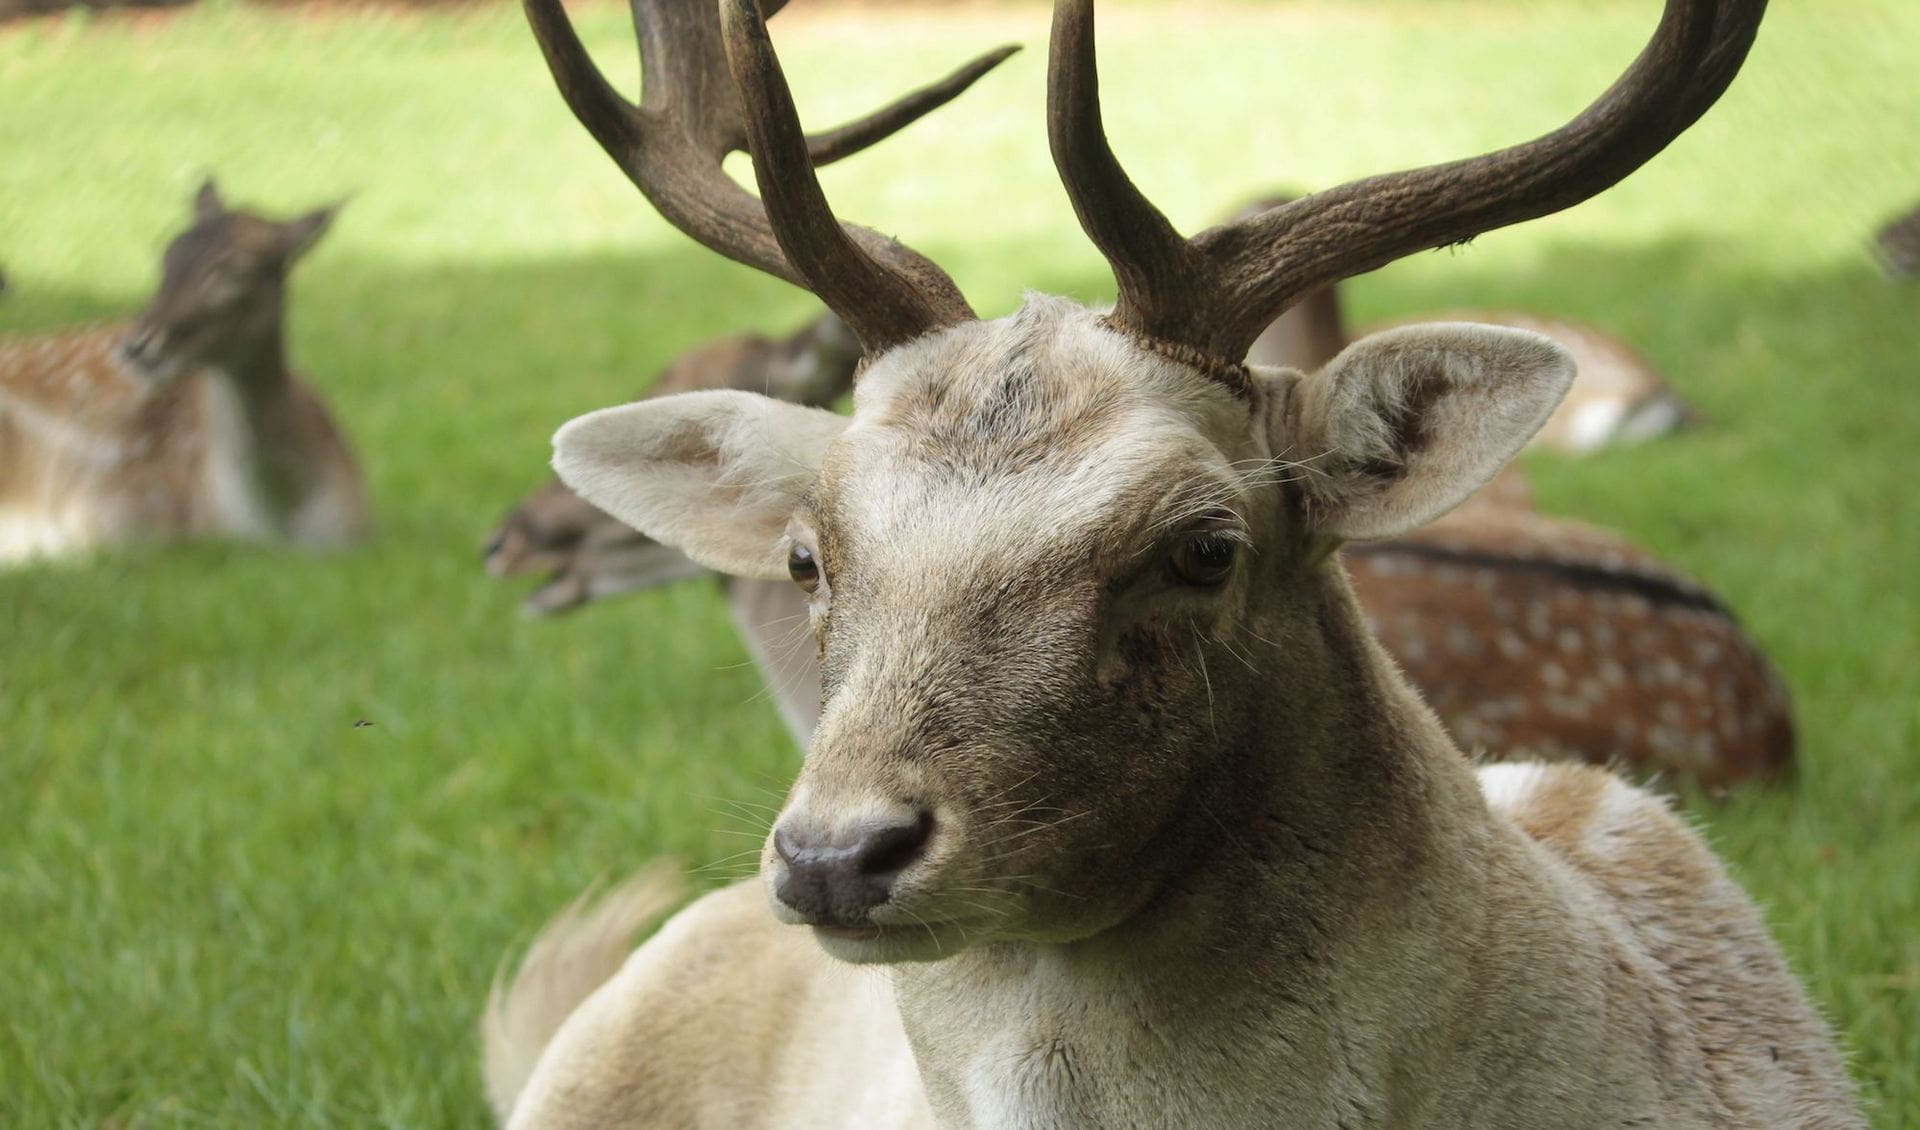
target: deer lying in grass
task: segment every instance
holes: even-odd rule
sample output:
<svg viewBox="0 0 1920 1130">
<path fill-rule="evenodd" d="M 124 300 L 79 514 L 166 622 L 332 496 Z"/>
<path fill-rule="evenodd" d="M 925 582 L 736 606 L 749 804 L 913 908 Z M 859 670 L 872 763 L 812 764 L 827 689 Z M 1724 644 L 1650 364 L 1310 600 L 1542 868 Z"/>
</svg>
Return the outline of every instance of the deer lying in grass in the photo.
<svg viewBox="0 0 1920 1130">
<path fill-rule="evenodd" d="M 1524 479 L 1511 467 L 1443 519 L 1399 538 L 1357 543 L 1345 549 L 1366 623 L 1463 746 L 1495 757 L 1576 760 L 1680 777 L 1711 789 L 1783 774 L 1792 767 L 1795 744 L 1789 696 L 1762 651 L 1709 590 L 1614 533 L 1533 512 Z M 819 715 L 819 678 L 813 650 L 806 642 L 807 598 L 789 582 L 716 575 L 589 504 L 554 478 L 518 504 L 488 539 L 486 568 L 497 577 L 550 574 L 521 604 L 531 615 L 551 615 L 606 597 L 699 576 L 718 576 L 733 620 L 797 745 L 805 749 Z M 860 351 L 840 322 L 828 315 L 786 339 L 730 338 L 691 350 L 673 362 L 653 385 L 656 396 L 712 387 L 758 390 L 787 401 L 825 407 L 850 388 Z"/>
<path fill-rule="evenodd" d="M 1078 216 L 1120 281 L 1111 313 L 1035 295 L 1012 317 L 980 322 L 939 268 L 901 245 L 831 217 L 759 11 L 750 0 L 674 0 L 635 7 L 648 63 L 679 52 L 652 109 L 691 116 L 686 132 L 748 138 L 764 210 L 722 172 L 720 145 L 678 163 L 621 162 L 668 219 L 716 249 L 808 286 L 850 325 L 868 353 L 851 420 L 741 392 L 701 392 L 613 408 L 572 421 L 556 437 L 556 468 L 587 499 L 714 569 L 794 582 L 810 594 L 826 698 L 812 750 L 762 850 L 762 881 L 708 896 L 670 922 L 586 1000 L 550 960 L 522 972 L 493 1010 L 490 1092 L 513 1126 L 1042 1127 L 1859 1127 L 1838 1050 L 1744 894 L 1664 803 L 1594 769 L 1532 765 L 1472 768 L 1370 637 L 1333 550 L 1431 521 L 1488 479 L 1546 418 L 1573 375 L 1567 354 L 1538 335 L 1481 326 L 1425 325 L 1366 338 L 1315 375 L 1239 363 L 1253 337 L 1296 296 L 1406 254 L 1571 206 L 1631 173 L 1711 106 L 1743 60 L 1764 6 L 1757 0 L 1670 0 L 1651 45 L 1591 110 L 1545 138 L 1474 159 L 1346 184 L 1245 222 L 1183 239 L 1122 173 L 1099 124 L 1089 0 L 1058 0 L 1048 84 L 1051 147 Z M 616 100 L 573 36 L 557 0 L 526 0 L 559 86 L 596 137 L 672 127 Z M 589 913 L 542 945 L 564 963 L 606 954 Z M 644 887 L 621 911 L 658 911 L 670 894 Z M 889 966 L 886 977 L 857 977 L 828 957 Z"/>
<path fill-rule="evenodd" d="M 1529 444 L 1582 455 L 1612 445 L 1633 443 L 1666 434 L 1686 424 L 1694 416 L 1657 369 L 1631 345 L 1598 327 L 1570 320 L 1510 311 L 1473 309 L 1418 318 L 1418 322 L 1445 321 L 1498 325 L 1538 333 L 1560 344 L 1574 359 L 1577 374 L 1567 394 Z M 1253 364 L 1288 367 L 1311 373 L 1330 361 L 1352 341 L 1335 284 L 1308 293 L 1266 328 L 1251 347 L 1247 360 Z M 1291 201 L 1291 196 L 1272 196 L 1243 209 L 1235 219 L 1250 217 Z M 1413 318 L 1374 328 L 1417 324 Z"/>
<path fill-rule="evenodd" d="M 211 536 L 288 541 L 315 547 L 339 546 L 361 537 L 369 524 L 364 486 L 352 451 L 316 393 L 287 366 L 283 327 L 288 273 L 331 221 L 331 207 L 283 223 L 226 208 L 211 180 L 195 195 L 193 224 L 166 249 L 160 289 L 137 322 L 0 342 L 0 562 L 70 554 L 121 543 Z"/>
</svg>

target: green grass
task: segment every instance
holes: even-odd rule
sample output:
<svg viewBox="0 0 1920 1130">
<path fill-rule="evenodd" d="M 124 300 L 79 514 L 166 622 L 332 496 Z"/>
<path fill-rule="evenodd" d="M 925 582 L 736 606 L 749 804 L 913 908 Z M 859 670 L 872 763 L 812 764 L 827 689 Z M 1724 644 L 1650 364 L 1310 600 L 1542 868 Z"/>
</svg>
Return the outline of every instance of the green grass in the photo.
<svg viewBox="0 0 1920 1130">
<path fill-rule="evenodd" d="M 364 550 L 329 558 L 208 545 L 0 575 L 0 1126 L 455 1126 L 481 1119 L 470 1023 L 496 960 L 584 882 L 663 853 L 716 862 L 751 845 L 731 807 L 776 795 L 797 763 L 707 585 L 651 594 L 555 624 L 518 620 L 515 592 L 480 575 L 475 545 L 489 521 L 542 473 L 546 435 L 568 415 L 628 397 L 673 352 L 712 334 L 804 319 L 805 296 L 702 253 L 659 223 L 561 107 L 514 8 L 273 12 L 212 5 L 167 18 L 38 21 L 0 29 L 0 260 L 11 279 L 0 330 L 19 333 L 134 310 L 201 174 L 218 171 L 230 197 L 290 211 L 351 192 L 353 200 L 295 288 L 294 350 L 351 426 L 375 484 L 381 536 Z M 1797 783 L 1695 807 L 1847 1040 L 1878 1126 L 1920 1126 L 1920 494 L 1920 289 L 1883 284 L 1862 251 L 1870 228 L 1920 195 L 1919 6 L 1903 0 L 1776 4 L 1751 64 L 1721 108 L 1641 175 L 1577 211 L 1398 265 L 1351 288 L 1363 320 L 1462 304 L 1523 306 L 1603 322 L 1641 343 L 1712 422 L 1686 438 L 1578 463 L 1535 462 L 1546 506 L 1619 527 L 1715 584 L 1775 654 L 1797 694 L 1805 754 Z M 1109 123 L 1141 182 L 1189 230 L 1263 188 L 1334 180 L 1519 139 L 1564 119 L 1638 49 L 1653 3 L 1379 2 L 1265 9 L 1117 8 L 1103 27 Z M 966 54 L 1011 38 L 1035 47 L 937 118 L 825 177 L 843 212 L 902 235 L 944 261 L 985 311 L 1008 310 L 1026 285 L 1098 299 L 1111 284 L 1073 222 L 1046 160 L 1041 104 L 1044 10 L 1023 8 L 785 15 L 775 26 L 811 121 L 843 118 Z M 583 16 L 588 40 L 620 76 L 633 73 L 622 9 L 600 4 Z"/>
</svg>

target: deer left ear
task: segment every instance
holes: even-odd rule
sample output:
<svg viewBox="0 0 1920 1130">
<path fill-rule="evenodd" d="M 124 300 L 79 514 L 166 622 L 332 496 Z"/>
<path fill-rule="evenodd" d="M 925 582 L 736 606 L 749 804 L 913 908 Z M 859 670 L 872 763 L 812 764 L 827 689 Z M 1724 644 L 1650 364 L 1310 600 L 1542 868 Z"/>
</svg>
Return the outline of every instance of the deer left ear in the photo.
<svg viewBox="0 0 1920 1130">
<path fill-rule="evenodd" d="M 194 213 L 196 222 L 200 222 L 216 217 L 226 210 L 215 180 L 209 176 L 196 192 L 194 199 Z"/>
<path fill-rule="evenodd" d="M 1488 480 L 1532 437 L 1564 395 L 1575 373 L 1571 355 L 1547 338 L 1524 331 L 1463 323 L 1412 326 L 1376 334 L 1351 345 L 1315 375 L 1301 379 L 1275 443 L 1305 463 L 1314 531 L 1339 540 L 1394 537 L 1445 514 Z"/>
<path fill-rule="evenodd" d="M 329 228 L 341 205 L 337 203 L 310 212 L 282 225 L 282 236 L 287 260 L 296 259 L 310 249 Z"/>
</svg>

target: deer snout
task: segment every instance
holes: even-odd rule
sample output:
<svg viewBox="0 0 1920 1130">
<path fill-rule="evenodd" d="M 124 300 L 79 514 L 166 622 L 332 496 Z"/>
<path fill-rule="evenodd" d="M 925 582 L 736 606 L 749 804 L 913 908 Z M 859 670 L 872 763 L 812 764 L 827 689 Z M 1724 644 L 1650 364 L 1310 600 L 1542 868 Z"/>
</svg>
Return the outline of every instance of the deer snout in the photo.
<svg viewBox="0 0 1920 1130">
<path fill-rule="evenodd" d="M 812 925 L 849 925 L 862 923 L 871 910 L 891 899 L 896 878 L 924 856 L 934 828 L 932 813 L 921 810 L 862 817 L 826 830 L 811 821 L 784 819 L 773 830 L 773 850 L 783 866 L 774 878 L 774 894 L 779 901 Z"/>
</svg>

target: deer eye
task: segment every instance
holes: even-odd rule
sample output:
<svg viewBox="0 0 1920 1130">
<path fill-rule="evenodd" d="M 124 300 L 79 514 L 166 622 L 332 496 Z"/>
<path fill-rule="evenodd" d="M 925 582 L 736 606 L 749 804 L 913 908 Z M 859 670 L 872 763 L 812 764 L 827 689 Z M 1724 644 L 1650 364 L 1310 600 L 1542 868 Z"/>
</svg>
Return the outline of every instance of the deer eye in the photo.
<svg viewBox="0 0 1920 1130">
<path fill-rule="evenodd" d="M 1175 577 L 1184 584 L 1204 588 L 1216 587 L 1225 581 L 1230 573 L 1238 548 L 1236 540 L 1223 534 L 1208 532 L 1190 535 L 1176 544 L 1170 559 L 1170 567 Z"/>
<path fill-rule="evenodd" d="M 802 544 L 795 542 L 790 546 L 788 565 L 790 575 L 794 582 L 807 592 L 814 592 L 818 587 L 820 579 L 819 565 L 813 552 Z"/>
</svg>

